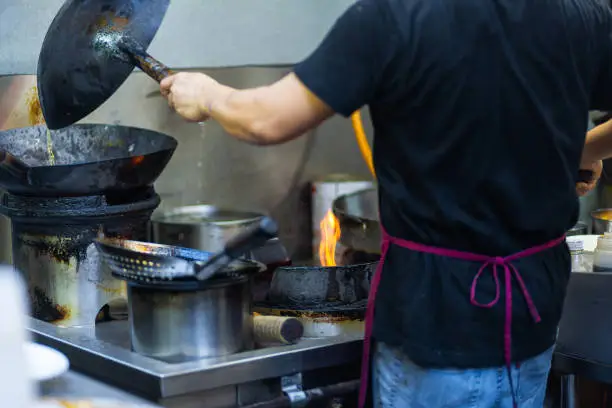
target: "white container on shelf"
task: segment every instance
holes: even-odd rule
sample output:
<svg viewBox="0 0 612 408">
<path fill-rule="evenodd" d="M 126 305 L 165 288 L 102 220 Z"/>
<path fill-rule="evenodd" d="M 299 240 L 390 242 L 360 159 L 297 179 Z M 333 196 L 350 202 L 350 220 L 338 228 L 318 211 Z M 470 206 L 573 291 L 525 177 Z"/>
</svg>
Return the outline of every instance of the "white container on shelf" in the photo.
<svg viewBox="0 0 612 408">
<path fill-rule="evenodd" d="M 570 251 L 571 257 L 571 272 L 586 272 L 588 271 L 584 257 L 584 244 L 582 240 L 566 240 Z"/>
<path fill-rule="evenodd" d="M 30 337 L 26 329 L 27 303 L 25 286 L 20 275 L 15 272 L 12 266 L 0 265 L 0 310 L 8 311 L 3 316 L 3 321 L 0 327 L 0 407 L 23 408 L 31 408 L 34 404 L 35 396 L 34 385 L 30 378 L 26 347 Z"/>
<path fill-rule="evenodd" d="M 593 272 L 612 272 L 612 233 L 608 232 L 598 238 L 597 246 L 594 253 Z"/>
</svg>

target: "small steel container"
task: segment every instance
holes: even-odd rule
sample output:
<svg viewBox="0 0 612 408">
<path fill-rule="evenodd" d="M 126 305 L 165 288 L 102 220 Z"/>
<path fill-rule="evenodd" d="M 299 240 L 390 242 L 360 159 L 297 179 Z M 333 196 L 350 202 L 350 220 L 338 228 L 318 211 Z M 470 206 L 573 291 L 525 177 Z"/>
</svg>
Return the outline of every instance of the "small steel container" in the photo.
<svg viewBox="0 0 612 408">
<path fill-rule="evenodd" d="M 254 340 L 252 322 L 252 311 L 251 280 L 253 273 L 261 271 L 264 266 L 255 262 L 250 262 L 249 270 L 237 276 L 213 278 L 203 282 L 191 281 L 185 285 L 171 283 L 164 287 L 156 287 L 141 283 L 129 282 L 127 290 L 128 296 L 131 345 L 134 352 L 161 360 L 174 363 L 227 355 L 254 348 Z"/>
</svg>

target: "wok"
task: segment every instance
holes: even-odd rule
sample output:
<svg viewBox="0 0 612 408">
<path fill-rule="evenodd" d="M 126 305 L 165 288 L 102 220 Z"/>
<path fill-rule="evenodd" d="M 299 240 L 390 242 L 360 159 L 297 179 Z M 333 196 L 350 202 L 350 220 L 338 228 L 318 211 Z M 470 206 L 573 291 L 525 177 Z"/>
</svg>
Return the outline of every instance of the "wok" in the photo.
<svg viewBox="0 0 612 408">
<path fill-rule="evenodd" d="M 267 300 L 273 304 L 288 305 L 298 305 L 304 307 L 311 305 L 319 305 L 332 303 L 351 304 L 368 298 L 370 282 L 378 263 L 378 261 L 368 263 L 339 266 L 313 266 L 309 265 L 297 266 L 280 266 L 274 272 Z"/>
<path fill-rule="evenodd" d="M 340 223 L 341 235 L 339 240 L 342 245 L 351 249 L 364 251 L 370 253 L 380 253 L 381 233 L 378 212 L 378 198 L 377 189 L 372 188 L 341 196 L 334 200 L 332 207 L 334 214 Z"/>
<path fill-rule="evenodd" d="M 55 164 L 51 166 L 48 148 L 47 129 L 44 125 L 0 131 L 0 152 L 9 153 L 0 155 L 0 188 L 16 195 L 35 196 L 75 196 L 94 195 L 109 191 L 126 190 L 151 185 L 159 176 L 171 158 L 178 144 L 174 138 L 154 131 L 131 127 L 108 125 L 84 124 L 73 126 L 56 131 L 51 131 L 51 140 Z M 15 166 L 14 157 L 19 161 L 19 166 Z"/>
<path fill-rule="evenodd" d="M 169 5 L 169 0 L 67 0 L 54 18 L 44 39 L 38 62 L 38 90 L 43 114 L 49 129 L 58 129 L 75 123 L 93 111 L 108 99 L 127 78 L 136 66 L 158 81 L 170 74 L 170 70 L 145 52 L 158 30 Z"/>
</svg>

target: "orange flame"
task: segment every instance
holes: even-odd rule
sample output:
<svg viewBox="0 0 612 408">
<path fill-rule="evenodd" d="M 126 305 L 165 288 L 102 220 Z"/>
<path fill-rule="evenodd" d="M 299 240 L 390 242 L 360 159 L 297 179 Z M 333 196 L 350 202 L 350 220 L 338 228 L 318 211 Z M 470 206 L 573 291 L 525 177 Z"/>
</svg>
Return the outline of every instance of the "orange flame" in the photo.
<svg viewBox="0 0 612 408">
<path fill-rule="evenodd" d="M 322 266 L 336 266 L 335 254 L 337 241 L 339 240 L 341 233 L 340 225 L 338 220 L 330 209 L 320 222 L 321 240 L 319 246 L 319 261 Z"/>
</svg>

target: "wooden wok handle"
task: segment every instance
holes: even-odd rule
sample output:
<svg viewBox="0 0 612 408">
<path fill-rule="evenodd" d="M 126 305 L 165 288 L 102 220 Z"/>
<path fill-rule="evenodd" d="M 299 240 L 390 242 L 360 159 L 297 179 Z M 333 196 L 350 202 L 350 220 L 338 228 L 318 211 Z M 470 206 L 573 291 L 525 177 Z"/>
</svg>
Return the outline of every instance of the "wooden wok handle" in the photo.
<svg viewBox="0 0 612 408">
<path fill-rule="evenodd" d="M 271 343 L 292 344 L 298 341 L 303 335 L 304 330 L 301 322 L 297 319 L 292 317 L 268 316 L 255 315 L 253 318 L 253 326 L 254 336 L 257 343 L 262 344 Z"/>
<path fill-rule="evenodd" d="M 164 64 L 159 61 L 148 54 L 146 53 L 142 56 L 140 55 L 134 56 L 134 61 L 137 66 L 144 72 L 152 78 L 156 80 L 157 82 L 161 82 L 165 78 L 174 74 L 174 72 Z"/>
<path fill-rule="evenodd" d="M 176 73 L 167 66 L 147 53 L 145 49 L 138 43 L 130 37 L 123 37 L 117 44 L 117 46 L 133 64 L 159 83 L 164 79 Z M 198 125 L 203 126 L 205 122 L 199 122 Z"/>
<path fill-rule="evenodd" d="M 142 46 L 132 39 L 128 37 L 124 37 L 117 45 L 129 59 L 134 64 L 149 76 L 158 82 L 160 82 L 167 77 L 173 75 L 174 73 L 170 68 L 150 55 L 146 51 Z"/>
</svg>

